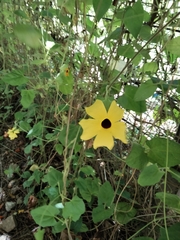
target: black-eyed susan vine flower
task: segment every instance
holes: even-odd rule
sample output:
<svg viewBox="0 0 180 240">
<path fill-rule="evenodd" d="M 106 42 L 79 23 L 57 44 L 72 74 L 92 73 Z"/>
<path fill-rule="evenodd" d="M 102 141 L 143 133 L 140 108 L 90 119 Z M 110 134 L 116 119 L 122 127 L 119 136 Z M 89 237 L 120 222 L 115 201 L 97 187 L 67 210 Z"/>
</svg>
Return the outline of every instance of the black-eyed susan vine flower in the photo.
<svg viewBox="0 0 180 240">
<path fill-rule="evenodd" d="M 126 126 L 124 122 L 120 121 L 122 119 L 124 112 L 124 110 L 117 106 L 116 102 L 114 101 L 113 100 L 107 112 L 107 110 L 101 100 L 96 100 L 94 104 L 89 107 L 86 107 L 85 109 L 88 115 L 93 118 L 86 119 L 82 119 L 79 123 L 83 129 L 83 134 L 82 132 L 81 139 L 84 140 L 88 140 L 94 137 L 95 137 L 93 144 L 94 149 L 95 149 L 102 146 L 106 147 L 110 150 L 113 148 L 114 144 L 114 138 L 118 139 L 125 143 L 127 143 L 126 134 Z"/>
<path fill-rule="evenodd" d="M 18 129 L 14 127 L 11 129 L 9 129 L 7 133 L 11 141 L 12 140 L 13 140 L 18 137 L 17 133 L 18 135 L 20 133 L 19 129 Z"/>
</svg>

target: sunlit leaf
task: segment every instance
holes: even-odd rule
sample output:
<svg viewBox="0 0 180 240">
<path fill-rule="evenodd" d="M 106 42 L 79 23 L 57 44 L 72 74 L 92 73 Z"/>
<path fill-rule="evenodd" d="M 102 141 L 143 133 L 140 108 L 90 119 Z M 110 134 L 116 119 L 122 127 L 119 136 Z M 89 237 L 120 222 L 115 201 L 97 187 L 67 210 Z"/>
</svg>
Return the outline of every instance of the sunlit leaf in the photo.
<svg viewBox="0 0 180 240">
<path fill-rule="evenodd" d="M 73 85 L 74 81 L 71 71 L 67 64 L 65 64 L 61 66 L 60 70 L 60 74 L 56 77 L 56 81 L 59 89 L 63 94 L 67 95 L 71 93 L 72 93 L 73 89 Z"/>
<path fill-rule="evenodd" d="M 177 37 L 172 39 L 167 42 L 165 46 L 166 46 L 166 48 L 170 53 L 180 57 L 180 36 Z"/>
<path fill-rule="evenodd" d="M 158 66 L 157 62 L 148 62 L 150 63 L 145 63 L 142 68 L 142 71 L 146 73 L 154 73 L 158 70 Z"/>
<path fill-rule="evenodd" d="M 24 43 L 28 46 L 34 48 L 39 48 L 41 45 L 41 32 L 35 27 L 31 25 L 27 24 L 16 24 L 14 27 L 14 31 L 15 35 L 19 38 L 20 41 Z"/>
</svg>

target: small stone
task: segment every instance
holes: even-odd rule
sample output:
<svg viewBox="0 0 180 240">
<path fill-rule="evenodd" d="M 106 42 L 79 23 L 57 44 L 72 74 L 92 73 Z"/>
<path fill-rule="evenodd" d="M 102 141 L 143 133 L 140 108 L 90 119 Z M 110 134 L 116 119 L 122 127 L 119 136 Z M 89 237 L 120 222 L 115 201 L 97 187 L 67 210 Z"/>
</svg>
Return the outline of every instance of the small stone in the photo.
<svg viewBox="0 0 180 240">
<path fill-rule="evenodd" d="M 3 202 L 4 201 L 6 196 L 4 191 L 0 186 L 0 202 Z"/>
<path fill-rule="evenodd" d="M 19 198 L 18 196 L 16 203 L 19 205 L 23 203 L 23 200 L 21 196 Z"/>
<path fill-rule="evenodd" d="M 5 204 L 5 208 L 7 212 L 11 211 L 12 208 L 15 207 L 16 203 L 14 202 L 6 202 Z"/>
<path fill-rule="evenodd" d="M 11 216 L 7 217 L 4 221 L 3 219 L 0 225 L 0 229 L 4 230 L 5 232 L 9 232 L 13 230 L 16 226 L 15 220 L 12 214 Z"/>
<path fill-rule="evenodd" d="M 13 195 L 17 194 L 16 193 L 19 189 L 19 187 L 17 186 L 13 186 L 11 190 L 11 194 Z"/>
<path fill-rule="evenodd" d="M 8 235 L 4 234 L 0 236 L 0 240 L 10 240 L 10 237 Z"/>
<path fill-rule="evenodd" d="M 8 188 L 11 188 L 15 185 L 16 181 L 17 180 L 11 180 L 8 184 Z"/>
</svg>

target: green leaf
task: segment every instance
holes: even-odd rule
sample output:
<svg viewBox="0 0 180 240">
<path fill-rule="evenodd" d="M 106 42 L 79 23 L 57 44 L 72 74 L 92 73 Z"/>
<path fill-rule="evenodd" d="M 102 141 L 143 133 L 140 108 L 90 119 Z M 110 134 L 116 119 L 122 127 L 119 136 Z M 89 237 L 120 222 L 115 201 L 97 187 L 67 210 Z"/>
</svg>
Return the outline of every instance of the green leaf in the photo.
<svg viewBox="0 0 180 240">
<path fill-rule="evenodd" d="M 28 82 L 28 80 L 23 74 L 20 70 L 12 70 L 11 72 L 3 76 L 2 79 L 4 82 L 9 84 L 13 86 L 18 86 L 24 84 Z"/>
<path fill-rule="evenodd" d="M 21 90 L 21 103 L 24 108 L 29 108 L 29 106 L 33 103 L 35 96 L 35 91 L 32 89 L 28 90 L 24 89 L 25 90 Z"/>
<path fill-rule="evenodd" d="M 144 83 L 142 83 L 136 92 L 134 98 L 135 101 L 142 101 L 148 98 L 153 95 L 156 90 L 157 86 L 158 85 L 154 84 L 151 80 L 149 80 Z"/>
<path fill-rule="evenodd" d="M 56 223 L 53 227 L 53 233 L 59 233 L 63 231 L 66 227 L 67 226 L 60 221 L 59 221 L 57 222 Z"/>
<path fill-rule="evenodd" d="M 61 190 L 63 186 L 63 174 L 59 171 L 52 167 L 50 167 L 47 174 L 46 174 L 42 180 L 44 182 L 48 182 L 48 184 L 52 187 L 59 186 Z"/>
<path fill-rule="evenodd" d="M 20 41 L 24 43 L 28 46 L 32 48 L 39 48 L 41 45 L 41 34 L 40 30 L 39 30 L 35 27 L 31 25 L 27 24 L 18 24 L 14 26 L 14 32 L 17 37 L 18 37 Z"/>
<path fill-rule="evenodd" d="M 156 163 L 162 167 L 171 167 L 180 164 L 180 157 L 179 159 L 180 153 L 180 144 L 177 143 L 172 140 L 164 138 L 156 137 L 152 139 L 146 142 L 146 143 L 150 149 L 149 150 L 148 155 L 149 161 L 153 162 L 151 163 Z"/>
<path fill-rule="evenodd" d="M 86 28 L 89 33 L 95 35 L 93 36 L 99 37 L 99 35 L 96 29 L 94 29 L 94 22 L 92 21 L 87 17 L 85 18 L 86 24 Z"/>
<path fill-rule="evenodd" d="M 113 189 L 110 183 L 108 182 L 110 181 L 106 181 L 100 188 L 99 190 L 98 197 L 98 205 L 101 205 L 103 203 L 107 205 L 105 206 L 109 206 L 111 205 L 113 200 L 115 196 L 113 195 L 115 194 Z"/>
<path fill-rule="evenodd" d="M 19 111 L 15 113 L 15 117 L 16 121 L 21 121 L 26 114 L 27 113 Z"/>
<path fill-rule="evenodd" d="M 99 46 L 96 44 L 92 42 L 89 42 L 88 47 L 89 48 L 87 48 L 89 53 L 93 56 L 95 57 L 99 57 L 100 55 Z"/>
<path fill-rule="evenodd" d="M 24 149 L 25 154 L 30 154 L 32 151 L 33 144 L 28 144 L 30 145 L 27 145 Z"/>
<path fill-rule="evenodd" d="M 121 224 L 125 224 L 132 220 L 133 218 L 136 214 L 136 212 L 137 212 L 135 208 L 133 208 L 131 204 L 125 202 L 122 202 L 118 203 L 115 214 L 115 217 L 114 217 L 116 221 L 117 221 Z"/>
<path fill-rule="evenodd" d="M 77 136 L 78 138 L 80 134 L 79 133 L 79 126 L 76 124 L 71 124 L 69 125 L 68 140 L 68 148 L 70 148 L 71 147 L 73 142 L 74 142 Z M 65 138 L 66 140 L 67 131 L 67 127 L 65 126 L 61 132 L 59 136 L 59 140 L 62 144 L 64 146 L 66 145 Z"/>
<path fill-rule="evenodd" d="M 170 40 L 166 43 L 166 49 L 172 54 L 176 55 L 176 56 L 180 57 L 180 36 L 175 38 L 174 38 Z"/>
<path fill-rule="evenodd" d="M 76 233 L 83 232 L 87 232 L 88 230 L 87 226 L 84 224 L 83 225 L 82 218 L 81 216 L 78 220 L 79 221 L 73 222 L 72 220 L 71 225 L 70 227 L 74 234 L 75 233 L 76 235 Z"/>
<path fill-rule="evenodd" d="M 108 10 L 110 8 L 112 1 L 110 0 L 105 0 L 107 1 L 101 0 L 93 0 L 93 6 L 96 16 L 97 21 L 99 21 L 104 15 Z"/>
<path fill-rule="evenodd" d="M 62 23 L 66 25 L 70 22 L 71 22 L 71 18 L 62 11 L 58 13 L 57 17 Z"/>
<path fill-rule="evenodd" d="M 75 180 L 75 183 L 76 185 L 79 189 L 80 193 L 83 198 L 84 199 L 88 202 L 90 202 L 92 197 L 93 196 L 97 196 L 99 191 L 99 181 L 96 177 L 96 179 L 91 179 L 93 178 L 88 177 L 84 179 L 84 178 L 79 177 L 79 178 Z"/>
<path fill-rule="evenodd" d="M 169 170 L 169 171 L 172 177 L 178 181 L 180 184 L 180 172 L 179 172 L 176 170 L 172 168 Z"/>
<path fill-rule="evenodd" d="M 158 71 L 158 66 L 157 62 L 148 62 L 150 63 L 145 63 L 142 68 L 142 70 L 144 73 L 148 73 L 151 74 L 156 73 L 157 69 Z"/>
<path fill-rule="evenodd" d="M 141 39 L 142 38 L 144 40 L 149 40 L 149 39 L 151 36 L 151 27 L 148 25 L 143 25 L 141 28 L 139 35 Z"/>
<path fill-rule="evenodd" d="M 73 89 L 73 84 L 74 82 L 72 74 L 67 64 L 65 64 L 61 66 L 60 70 L 60 74 L 57 76 L 56 81 L 59 89 L 63 94 L 67 95 L 71 93 L 72 93 Z"/>
<path fill-rule="evenodd" d="M 89 176 L 89 175 L 94 176 L 95 174 L 95 170 L 90 166 L 89 165 L 81 167 L 79 171 L 84 173 Z"/>
<path fill-rule="evenodd" d="M 17 10 L 15 10 L 14 13 L 18 16 L 23 17 L 21 18 L 27 19 L 28 18 L 26 13 L 23 11 L 19 9 Z"/>
<path fill-rule="evenodd" d="M 55 216 L 59 213 L 59 210 L 55 207 L 51 205 L 44 205 L 46 206 L 42 206 L 32 210 L 31 213 L 32 216 L 35 222 L 42 227 L 53 226 L 56 224 Z"/>
<path fill-rule="evenodd" d="M 138 184 L 144 187 L 145 186 L 150 186 L 154 185 L 159 182 L 164 174 L 164 172 L 160 171 L 158 167 L 154 164 L 155 165 L 146 166 L 142 171 L 139 176 L 138 180 Z"/>
<path fill-rule="evenodd" d="M 59 196 L 60 198 L 59 191 L 58 187 L 47 187 L 42 190 L 48 197 L 50 201 L 53 201 L 53 205 L 54 204 L 59 201 Z M 56 207 L 57 209 L 57 206 Z"/>
<path fill-rule="evenodd" d="M 113 40 L 118 40 L 120 37 L 120 35 L 122 31 L 120 27 L 117 27 L 114 31 L 109 34 L 109 35 L 106 39 L 106 40 L 115 39 Z"/>
<path fill-rule="evenodd" d="M 126 11 L 125 12 L 124 19 L 124 23 L 127 28 L 136 39 L 141 29 L 143 23 L 144 13 L 143 7 L 141 1 L 136 1 L 138 2 L 134 3 L 132 7 L 127 7 Z"/>
<path fill-rule="evenodd" d="M 166 83 L 164 83 L 164 80 L 160 80 L 160 79 L 155 77 L 151 77 L 152 82 L 156 84 L 157 84 L 157 86 L 161 89 L 165 91 L 168 91 L 173 88 L 177 88 L 180 87 L 180 80 L 166 81 Z M 177 90 L 178 92 L 178 89 Z"/>
<path fill-rule="evenodd" d="M 73 88 L 73 81 L 70 79 L 69 79 L 66 77 L 59 75 L 56 79 L 59 89 L 59 91 L 66 95 L 70 94 L 71 92 L 72 94 Z"/>
<path fill-rule="evenodd" d="M 167 229 L 169 240 L 179 240 L 180 232 L 180 223 L 176 223 L 171 226 L 167 228 Z M 167 240 L 167 236 L 166 229 L 161 227 L 160 230 L 160 238 L 159 236 L 158 240 Z"/>
<path fill-rule="evenodd" d="M 146 166 L 148 162 L 148 158 L 146 152 L 145 154 L 145 149 L 140 145 L 136 143 L 133 143 L 133 145 L 131 151 L 126 160 L 126 163 L 129 167 L 134 168 L 140 170 L 144 168 L 144 166 Z"/>
<path fill-rule="evenodd" d="M 33 128 L 29 130 L 28 135 L 27 133 L 27 137 L 31 138 L 32 137 L 38 137 L 39 140 L 40 135 L 41 137 L 44 129 L 44 126 L 43 121 L 39 121 L 38 123 L 34 124 Z"/>
<path fill-rule="evenodd" d="M 67 12 L 71 14 L 74 14 L 75 12 L 75 1 L 73 0 L 68 0 L 64 1 L 62 6 L 65 10 Z"/>
<path fill-rule="evenodd" d="M 146 111 L 146 104 L 144 100 L 142 101 L 134 101 L 134 98 L 136 93 L 138 89 L 139 88 L 132 86 L 127 86 L 129 85 L 125 86 L 125 90 L 123 95 L 118 98 L 117 101 L 121 106 L 128 110 L 132 110 L 138 113 L 142 113 Z"/>
<path fill-rule="evenodd" d="M 41 229 L 39 228 L 32 234 L 34 234 L 35 240 L 43 240 L 44 238 L 45 229 Z"/>
<path fill-rule="evenodd" d="M 55 147 L 56 152 L 60 155 L 62 155 L 63 151 L 63 147 L 62 144 L 56 144 Z"/>
<path fill-rule="evenodd" d="M 36 169 L 35 169 L 33 173 L 34 177 L 34 179 L 39 185 L 41 180 L 41 179 L 43 175 L 43 174 L 40 170 Z"/>
<path fill-rule="evenodd" d="M 110 208 L 105 209 L 103 205 L 101 205 L 93 209 L 92 214 L 92 218 L 94 223 L 96 223 L 102 221 L 106 219 L 109 219 L 112 215 L 114 210 L 114 206 Z"/>
<path fill-rule="evenodd" d="M 74 196 L 70 202 L 66 202 L 64 207 L 62 211 L 62 214 L 65 219 L 70 218 L 73 220 L 71 221 L 77 221 L 80 217 L 85 211 L 85 205 L 82 199 L 81 200 L 78 196 Z"/>
<path fill-rule="evenodd" d="M 119 46 L 117 51 L 118 55 L 123 56 L 128 58 L 132 58 L 134 56 L 135 52 L 132 46 L 130 45 L 125 45 L 123 46 Z"/>
<path fill-rule="evenodd" d="M 157 194 L 156 192 L 156 198 L 160 199 L 162 202 L 166 202 L 165 203 L 168 207 L 172 208 L 178 212 L 179 214 L 180 212 L 180 197 L 174 194 L 166 193 L 162 192 L 158 192 Z"/>
</svg>

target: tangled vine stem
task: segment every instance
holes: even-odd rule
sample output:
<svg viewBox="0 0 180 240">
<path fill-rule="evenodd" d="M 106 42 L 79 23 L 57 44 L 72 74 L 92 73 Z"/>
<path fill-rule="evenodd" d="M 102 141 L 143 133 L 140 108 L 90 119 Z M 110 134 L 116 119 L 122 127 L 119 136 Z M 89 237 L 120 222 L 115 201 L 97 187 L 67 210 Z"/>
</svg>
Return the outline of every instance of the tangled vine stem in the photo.
<svg viewBox="0 0 180 240">
<path fill-rule="evenodd" d="M 107 87 L 107 91 L 108 89 L 109 91 L 113 84 L 114 84 L 124 71 L 129 65 L 129 64 L 133 62 L 133 61 L 136 57 L 150 42 L 165 28 L 172 22 L 180 15 L 180 13 L 177 13 L 177 14 L 163 26 L 154 34 L 150 38 L 138 51 L 130 60 L 124 67 L 121 71 Z"/>
</svg>

